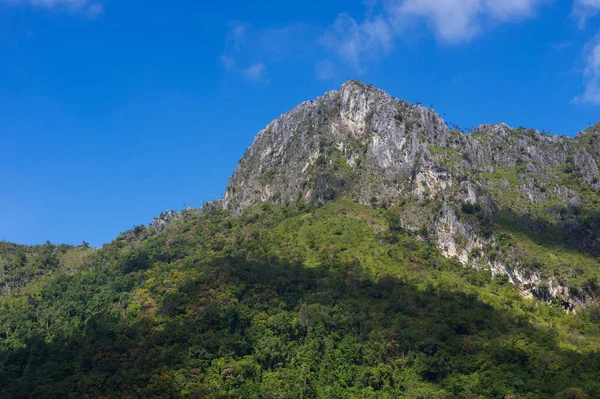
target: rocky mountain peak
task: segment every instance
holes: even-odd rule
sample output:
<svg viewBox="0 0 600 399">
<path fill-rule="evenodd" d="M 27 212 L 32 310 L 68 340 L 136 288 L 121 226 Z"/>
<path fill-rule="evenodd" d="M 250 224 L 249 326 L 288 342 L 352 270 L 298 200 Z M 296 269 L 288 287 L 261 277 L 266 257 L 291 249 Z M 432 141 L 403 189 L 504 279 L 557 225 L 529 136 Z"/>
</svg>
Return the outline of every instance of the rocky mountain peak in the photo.
<svg viewBox="0 0 600 399">
<path fill-rule="evenodd" d="M 226 190 L 224 206 L 239 213 L 246 207 L 266 200 L 278 203 L 292 203 L 299 199 L 310 202 L 321 202 L 329 200 L 342 192 L 362 202 L 367 202 L 374 196 L 398 198 L 398 188 L 388 185 L 366 188 L 367 181 L 355 182 L 374 174 L 384 178 L 394 175 L 408 175 L 428 143 L 445 146 L 448 135 L 448 129 L 444 122 L 434 111 L 393 98 L 383 91 L 356 81 L 348 81 L 337 91 L 329 92 L 317 99 L 303 103 L 291 111 L 275 120 L 259 133 L 241 161 Z"/>
<path fill-rule="evenodd" d="M 566 280 L 545 272 L 543 267 L 526 268 L 532 257 L 516 245 L 503 246 L 502 235 L 494 232 L 494 222 L 509 219 L 535 234 L 545 234 L 555 227 L 577 249 L 600 254 L 600 236 L 589 222 L 591 216 L 580 217 L 588 205 L 599 203 L 600 173 L 598 166 L 600 147 L 589 137 L 599 131 L 595 126 L 573 139 L 542 134 L 536 130 L 511 127 L 503 123 L 481 125 L 469 134 L 449 129 L 444 120 L 431 109 L 394 98 L 380 89 L 352 80 L 314 100 L 305 102 L 273 121 L 260 131 L 242 158 L 227 186 L 222 206 L 238 216 L 247 208 L 265 202 L 286 205 L 309 203 L 317 206 L 341 196 L 366 204 L 387 208 L 397 208 L 401 226 L 408 230 L 426 232 L 446 256 L 455 257 L 465 264 L 507 275 L 527 293 L 538 293 L 540 286 L 553 287 L 548 297 L 561 297 L 568 307 L 591 298 L 590 292 L 569 293 Z"/>
</svg>

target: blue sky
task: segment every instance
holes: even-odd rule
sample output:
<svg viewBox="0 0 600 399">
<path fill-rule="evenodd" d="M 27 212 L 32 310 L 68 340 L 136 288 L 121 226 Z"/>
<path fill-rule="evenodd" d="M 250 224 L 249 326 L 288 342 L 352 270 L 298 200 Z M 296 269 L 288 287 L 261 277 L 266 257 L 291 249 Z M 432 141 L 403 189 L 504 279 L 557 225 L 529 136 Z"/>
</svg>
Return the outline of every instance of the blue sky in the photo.
<svg viewBox="0 0 600 399">
<path fill-rule="evenodd" d="M 149 223 L 160 211 L 200 205 L 206 200 L 219 198 L 238 161 L 256 133 L 270 121 L 299 103 L 339 87 L 346 80 L 355 78 L 377 86 L 397 97 L 433 106 L 447 121 L 466 127 L 499 121 L 570 136 L 600 119 L 600 0 L 423 0 L 264 2 L 232 1 L 0 0 L 0 239 L 27 244 L 54 242 L 103 244 L 135 225 Z"/>
</svg>

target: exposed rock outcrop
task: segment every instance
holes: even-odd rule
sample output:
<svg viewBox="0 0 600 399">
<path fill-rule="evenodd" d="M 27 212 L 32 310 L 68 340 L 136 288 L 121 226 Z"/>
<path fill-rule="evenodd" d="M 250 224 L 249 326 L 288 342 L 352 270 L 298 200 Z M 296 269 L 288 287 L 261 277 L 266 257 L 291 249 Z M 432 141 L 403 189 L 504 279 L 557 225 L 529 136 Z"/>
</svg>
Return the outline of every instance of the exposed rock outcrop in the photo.
<svg viewBox="0 0 600 399">
<path fill-rule="evenodd" d="M 490 220 L 507 214 L 533 232 L 544 233 L 549 220 L 564 230 L 571 229 L 579 247 L 589 251 L 600 251 L 600 243 L 595 224 L 581 221 L 577 214 L 589 198 L 589 193 L 600 188 L 599 151 L 593 138 L 600 125 L 572 139 L 542 134 L 534 130 L 514 129 L 504 124 L 482 125 L 469 134 L 449 129 L 444 120 L 432 110 L 397 99 L 380 90 L 356 81 L 348 81 L 340 88 L 312 101 L 305 102 L 272 122 L 258 134 L 242 158 L 226 189 L 221 206 L 239 216 L 245 208 L 267 201 L 282 205 L 303 202 L 321 204 L 338 196 L 346 196 L 361 203 L 387 207 L 412 201 L 403 207 L 402 225 L 411 230 L 425 229 L 444 255 L 458 258 L 462 263 L 489 269 L 495 274 L 504 273 L 527 294 L 564 301 L 567 307 L 593 299 L 589 292 L 574 294 L 552 276 L 541 277 L 539 271 L 530 271 L 523 266 L 528 257 L 513 248 L 508 248 L 490 227 Z M 571 185 L 569 179 L 581 181 L 580 189 Z M 157 229 L 169 222 L 161 218 L 156 223 Z"/>
</svg>

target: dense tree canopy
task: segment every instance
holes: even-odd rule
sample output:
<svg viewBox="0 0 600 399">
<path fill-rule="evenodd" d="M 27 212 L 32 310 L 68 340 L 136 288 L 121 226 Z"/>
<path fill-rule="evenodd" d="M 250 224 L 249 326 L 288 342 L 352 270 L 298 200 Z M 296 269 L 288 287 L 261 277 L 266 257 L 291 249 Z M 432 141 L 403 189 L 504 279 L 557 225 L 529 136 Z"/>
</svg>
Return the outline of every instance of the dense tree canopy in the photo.
<svg viewBox="0 0 600 399">
<path fill-rule="evenodd" d="M 320 208 L 262 206 L 235 220 L 216 209 L 203 212 L 187 211 L 160 233 L 142 226 L 123 234 L 101 249 L 47 245 L 32 248 L 3 244 L 1 251 L 3 294 L 0 298 L 0 398 L 328 398 L 600 398 L 600 310 L 593 305 L 569 314 L 560 307 L 525 298 L 502 276 L 492 277 L 489 272 L 471 269 L 443 257 L 436 248 L 417 234 L 404 231 L 395 220 L 393 211 L 362 206 L 341 198 Z"/>
</svg>

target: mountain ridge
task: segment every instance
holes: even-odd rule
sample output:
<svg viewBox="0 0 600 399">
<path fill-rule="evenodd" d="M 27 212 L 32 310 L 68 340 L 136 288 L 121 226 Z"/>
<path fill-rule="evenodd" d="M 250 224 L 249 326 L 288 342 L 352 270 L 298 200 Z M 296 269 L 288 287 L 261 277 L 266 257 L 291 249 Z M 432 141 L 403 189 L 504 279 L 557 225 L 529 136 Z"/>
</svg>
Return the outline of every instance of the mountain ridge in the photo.
<svg viewBox="0 0 600 399">
<path fill-rule="evenodd" d="M 228 183 L 222 203 L 224 208 L 239 216 L 245 208 L 267 201 L 280 205 L 303 203 L 322 204 L 343 195 L 364 204 L 393 207 L 409 199 L 419 202 L 399 217 L 404 227 L 414 231 L 425 229 L 445 256 L 458 258 L 462 263 L 491 269 L 494 274 L 504 273 L 528 295 L 558 297 L 568 309 L 595 299 L 594 288 L 586 287 L 575 296 L 569 291 L 567 282 L 553 276 L 544 277 L 539 269 L 524 270 L 522 257 L 510 248 L 504 248 L 500 257 L 491 260 L 487 254 L 500 248 L 497 236 L 481 237 L 481 231 L 488 227 L 461 217 L 463 207 L 477 205 L 479 213 L 488 218 L 510 211 L 517 217 L 542 217 L 565 230 L 580 229 L 577 246 L 595 254 L 600 248 L 600 239 L 595 230 L 597 216 L 593 216 L 593 226 L 585 226 L 575 217 L 565 218 L 560 214 L 581 211 L 588 202 L 595 203 L 600 183 L 598 166 L 599 148 L 591 138 L 598 135 L 600 124 L 595 125 L 571 138 L 543 134 L 533 129 L 513 128 L 504 123 L 480 125 L 469 134 L 451 129 L 435 111 L 394 98 L 380 89 L 352 80 L 314 100 L 304 102 L 271 122 L 257 134 Z M 575 177 L 580 184 L 575 190 L 562 180 Z M 483 253 L 483 258 L 471 256 L 474 252 Z M 501 198 L 509 191 L 512 198 Z"/>
</svg>

